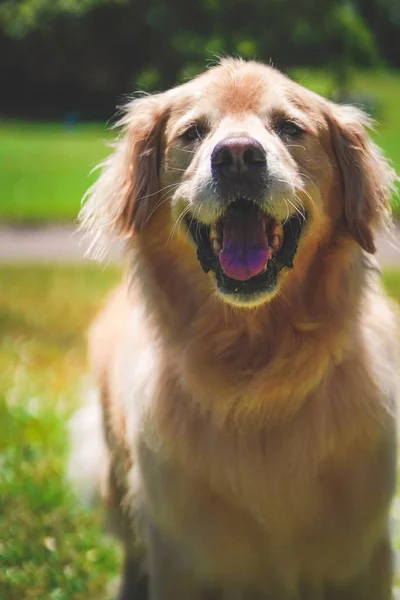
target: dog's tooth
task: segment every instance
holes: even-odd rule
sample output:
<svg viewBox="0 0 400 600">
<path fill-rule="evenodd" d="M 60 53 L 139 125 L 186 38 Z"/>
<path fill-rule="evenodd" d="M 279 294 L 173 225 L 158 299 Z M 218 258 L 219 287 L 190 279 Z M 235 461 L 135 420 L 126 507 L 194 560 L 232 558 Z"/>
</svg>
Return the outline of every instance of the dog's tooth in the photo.
<svg viewBox="0 0 400 600">
<path fill-rule="evenodd" d="M 212 248 L 215 253 L 219 253 L 221 251 L 222 247 L 220 241 L 216 237 L 211 239 L 212 244 Z"/>
<path fill-rule="evenodd" d="M 279 242 L 279 236 L 275 234 L 273 234 L 271 238 L 272 245 L 273 245 L 277 242 Z"/>
<path fill-rule="evenodd" d="M 271 242 L 271 246 L 274 251 L 275 251 L 280 248 L 281 244 L 281 240 L 279 235 L 275 234 L 272 237 Z"/>
<path fill-rule="evenodd" d="M 213 252 L 217 255 L 221 250 L 222 248 L 220 234 L 219 234 L 217 226 L 212 226 L 210 230 L 210 240 Z"/>
<path fill-rule="evenodd" d="M 275 223 L 273 228 L 272 231 L 272 236 L 276 236 L 283 237 L 283 228 L 281 224 Z"/>
</svg>

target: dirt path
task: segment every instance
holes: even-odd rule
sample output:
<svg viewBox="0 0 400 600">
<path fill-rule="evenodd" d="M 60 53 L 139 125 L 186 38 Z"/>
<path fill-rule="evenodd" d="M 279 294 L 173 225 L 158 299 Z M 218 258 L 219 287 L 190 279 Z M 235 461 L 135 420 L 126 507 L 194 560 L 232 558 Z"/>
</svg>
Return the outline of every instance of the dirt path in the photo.
<svg viewBox="0 0 400 600">
<path fill-rule="evenodd" d="M 0 262 L 5 263 L 31 262 L 52 263 L 79 263 L 89 261 L 84 255 L 88 245 L 83 241 L 81 234 L 77 232 L 75 227 L 70 225 L 62 226 L 51 226 L 44 228 L 8 228 L 0 225 Z M 378 241 L 378 259 L 383 267 L 400 267 L 400 223 L 398 223 L 394 232 L 393 239 L 389 239 L 385 236 L 381 236 Z M 109 258 L 111 262 L 118 262 L 120 255 L 120 248 L 116 245 L 112 250 Z"/>
<path fill-rule="evenodd" d="M 81 234 L 73 225 L 64 225 L 33 228 L 24 227 L 16 228 L 0 226 L 0 262 L 5 263 L 32 262 L 47 263 L 62 263 L 66 264 L 87 262 L 91 260 L 84 256 L 88 246 Z M 110 262 L 117 262 L 120 256 L 120 250 L 115 246 L 109 256 Z"/>
</svg>

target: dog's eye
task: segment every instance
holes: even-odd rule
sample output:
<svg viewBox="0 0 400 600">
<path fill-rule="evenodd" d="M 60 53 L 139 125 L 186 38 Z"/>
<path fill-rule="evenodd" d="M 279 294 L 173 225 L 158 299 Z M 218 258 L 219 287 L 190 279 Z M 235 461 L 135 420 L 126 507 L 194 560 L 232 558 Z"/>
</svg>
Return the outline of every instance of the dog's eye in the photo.
<svg viewBox="0 0 400 600">
<path fill-rule="evenodd" d="M 295 137 L 299 136 L 304 133 L 304 129 L 296 123 L 288 120 L 284 120 L 277 124 L 276 128 L 277 134 L 291 137 Z"/>
<path fill-rule="evenodd" d="M 181 138 L 185 141 L 191 142 L 193 141 L 202 139 L 206 133 L 206 129 L 204 125 L 199 124 L 195 124 L 191 126 L 181 134 Z"/>
</svg>

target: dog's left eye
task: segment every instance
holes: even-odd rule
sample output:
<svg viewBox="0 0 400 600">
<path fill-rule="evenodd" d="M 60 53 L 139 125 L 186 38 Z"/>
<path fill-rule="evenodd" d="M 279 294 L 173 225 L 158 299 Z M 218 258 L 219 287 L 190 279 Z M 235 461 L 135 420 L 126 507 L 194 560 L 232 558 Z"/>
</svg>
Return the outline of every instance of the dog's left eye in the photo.
<svg viewBox="0 0 400 600">
<path fill-rule="evenodd" d="M 206 133 L 206 130 L 204 126 L 199 124 L 195 124 L 191 126 L 181 134 L 181 138 L 186 141 L 192 142 L 193 141 L 202 139 Z"/>
<path fill-rule="evenodd" d="M 288 121 L 282 121 L 277 125 L 276 129 L 279 135 L 285 135 L 291 137 L 296 137 L 304 133 L 304 129 L 296 123 L 292 121 L 286 120 Z"/>
</svg>

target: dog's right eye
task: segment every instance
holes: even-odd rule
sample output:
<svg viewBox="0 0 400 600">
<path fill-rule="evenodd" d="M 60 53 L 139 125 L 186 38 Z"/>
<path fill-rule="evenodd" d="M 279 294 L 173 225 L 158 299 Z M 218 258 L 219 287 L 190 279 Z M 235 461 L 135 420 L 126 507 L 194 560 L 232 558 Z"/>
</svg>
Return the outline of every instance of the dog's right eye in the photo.
<svg viewBox="0 0 400 600">
<path fill-rule="evenodd" d="M 206 133 L 206 131 L 205 127 L 199 124 L 194 124 L 187 129 L 182 133 L 180 137 L 185 141 L 191 142 L 202 139 Z"/>
</svg>

